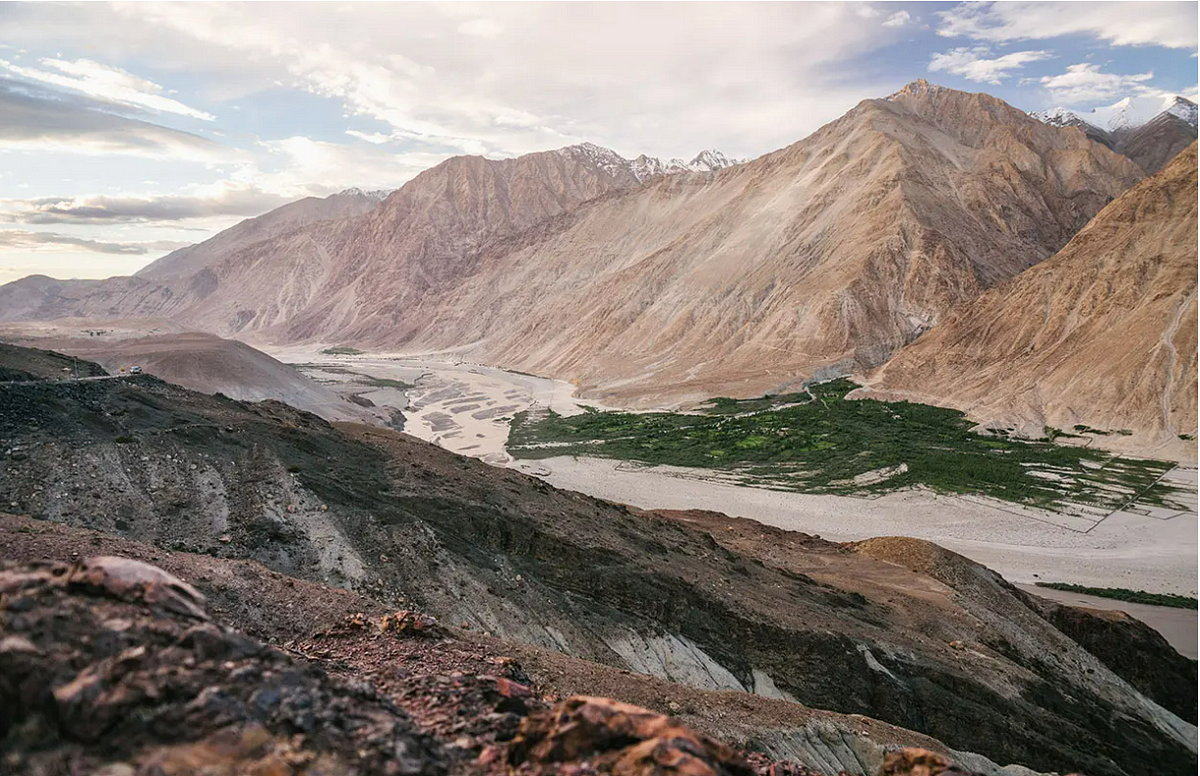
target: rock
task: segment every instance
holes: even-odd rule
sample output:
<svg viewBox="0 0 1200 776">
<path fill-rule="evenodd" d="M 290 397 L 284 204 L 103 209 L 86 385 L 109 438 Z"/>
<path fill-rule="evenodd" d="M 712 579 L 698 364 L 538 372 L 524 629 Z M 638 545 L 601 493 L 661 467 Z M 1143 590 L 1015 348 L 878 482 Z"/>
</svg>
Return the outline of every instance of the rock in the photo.
<svg viewBox="0 0 1200 776">
<path fill-rule="evenodd" d="M 755 770 L 729 747 L 699 734 L 663 715 L 643 708 L 603 698 L 573 696 L 555 706 L 551 712 L 526 718 L 510 748 L 509 763 L 514 766 L 526 766 L 536 773 L 555 773 L 557 764 L 583 760 L 589 762 L 596 772 L 625 776 L 658 776 L 662 774 L 676 774 L 680 776 L 753 776 Z"/>
<path fill-rule="evenodd" d="M 314 776 L 321 774 L 443 774 L 450 759 L 442 746 L 416 728 L 409 718 L 365 682 L 336 680 L 250 638 L 208 622 L 200 593 L 158 568 L 119 557 L 102 557 L 76 563 L 0 564 L 0 615 L 5 634 L 0 643 L 0 738 L 3 742 L 3 773 L 15 776 L 56 773 L 163 774 Z"/>
<path fill-rule="evenodd" d="M 973 772 L 963 770 L 956 767 L 950 760 L 932 751 L 916 748 L 906 748 L 896 752 L 889 753 L 880 772 L 880 776 L 945 776 L 973 776 Z"/>
</svg>

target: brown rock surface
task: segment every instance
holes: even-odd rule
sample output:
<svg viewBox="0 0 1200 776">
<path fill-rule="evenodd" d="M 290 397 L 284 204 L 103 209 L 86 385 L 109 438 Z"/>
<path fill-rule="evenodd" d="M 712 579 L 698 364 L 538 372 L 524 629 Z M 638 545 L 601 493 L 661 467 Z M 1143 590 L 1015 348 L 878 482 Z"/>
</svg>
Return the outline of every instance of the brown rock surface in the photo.
<svg viewBox="0 0 1200 776">
<path fill-rule="evenodd" d="M 946 321 L 900 352 L 871 378 L 869 396 L 907 399 L 957 407 L 980 421 L 1015 426 L 1040 437 L 1044 425 L 1069 430 L 1078 423 L 1105 431 L 1130 430 L 1134 436 L 1096 436 L 1094 443 L 1195 460 L 1195 442 L 1181 440 L 1179 434 L 1195 436 L 1197 428 L 1197 151 L 1194 143 L 1159 174 L 1142 182 L 1110 204 L 1057 255 L 957 309 Z"/>
<path fill-rule="evenodd" d="M 0 565 L 0 616 L 4 620 L 0 647 L 0 757 L 6 773 L 207 774 L 445 774 L 450 760 L 433 740 L 369 686 L 330 680 L 320 671 L 296 665 L 278 651 L 208 622 L 201 597 L 186 583 L 150 565 L 111 556 L 74 564 Z"/>
</svg>

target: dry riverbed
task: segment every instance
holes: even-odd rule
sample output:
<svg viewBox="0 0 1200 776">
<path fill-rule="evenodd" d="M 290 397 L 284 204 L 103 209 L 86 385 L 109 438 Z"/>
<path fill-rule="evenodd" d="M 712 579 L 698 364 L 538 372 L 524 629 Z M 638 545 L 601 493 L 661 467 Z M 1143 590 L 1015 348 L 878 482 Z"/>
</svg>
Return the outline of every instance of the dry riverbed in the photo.
<svg viewBox="0 0 1200 776">
<path fill-rule="evenodd" d="M 775 491 L 736 485 L 715 472 L 582 457 L 561 457 L 515 462 L 504 449 L 512 414 L 540 406 L 568 416 L 582 411 L 587 402 L 573 397 L 574 387 L 568 382 L 535 377 L 479 365 L 440 360 L 437 355 L 368 354 L 330 357 L 311 348 L 272 352 L 279 359 L 302 365 L 309 376 L 404 411 L 406 432 L 456 452 L 525 471 L 559 487 L 644 508 L 709 509 L 835 540 L 852 540 L 892 534 L 929 539 L 993 568 L 1014 582 L 1058 581 L 1098 587 L 1117 587 L 1196 596 L 1197 584 L 1196 468 L 1177 468 L 1167 476 L 1183 489 L 1184 510 L 1166 510 L 1134 503 L 1110 515 L 1072 515 L 1046 512 L 982 498 L 945 496 L 919 491 L 892 493 L 872 499 Z M 378 388 L 372 391 L 354 383 L 354 374 L 412 384 L 410 389 Z"/>
</svg>

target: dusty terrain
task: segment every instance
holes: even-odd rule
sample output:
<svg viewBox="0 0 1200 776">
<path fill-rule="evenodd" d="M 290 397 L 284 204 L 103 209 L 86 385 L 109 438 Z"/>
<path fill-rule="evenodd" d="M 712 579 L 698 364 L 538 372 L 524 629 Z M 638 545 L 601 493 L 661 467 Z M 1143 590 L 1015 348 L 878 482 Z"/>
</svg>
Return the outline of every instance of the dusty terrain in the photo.
<svg viewBox="0 0 1200 776">
<path fill-rule="evenodd" d="M 180 325 L 161 320 L 61 319 L 53 321 L 0 324 L 0 341 L 35 348 L 48 349 L 96 362 L 114 375 L 135 366 L 175 384 L 204 393 L 220 393 L 231 398 L 248 401 L 278 400 L 330 420 L 388 423 L 391 411 L 372 410 L 352 401 L 353 392 L 341 395 L 320 385 L 289 366 L 241 342 L 183 329 Z"/>
<path fill-rule="evenodd" d="M 502 638 L 704 689 L 752 691 L 842 713 L 860 713 L 935 736 L 949 747 L 1044 770 L 1079 768 L 1099 775 L 1194 768 L 1195 728 L 1177 715 L 1193 713 L 1165 697 L 1178 713 L 1149 700 L 1097 657 L 1058 630 L 999 576 L 959 556 L 944 554 L 937 570 L 915 570 L 799 534 L 781 535 L 774 543 L 795 553 L 780 559 L 725 544 L 721 531 L 636 515 L 619 506 L 553 488 L 534 478 L 457 456 L 393 431 L 325 422 L 272 402 L 248 404 L 188 392 L 148 377 L 79 383 L 13 384 L 0 389 L 0 436 L 7 451 L 0 496 L 13 509 L 170 548 L 258 561 L 275 571 L 330 583 Z M 1100 716 L 1078 713 L 1081 707 L 1113 710 Z M 927 552 L 919 541 L 905 552 Z"/>
<path fill-rule="evenodd" d="M 1094 437 L 1092 444 L 1139 450 L 1154 457 L 1195 461 L 1197 425 L 1197 154 L 1195 142 L 1161 172 L 1113 201 L 1057 255 L 972 301 L 900 353 L 874 375 L 862 396 L 911 400 L 956 407 L 982 422 L 1015 427 L 1035 435 L 1044 425 L 1067 430 L 1078 424 L 1108 432 Z"/>
</svg>

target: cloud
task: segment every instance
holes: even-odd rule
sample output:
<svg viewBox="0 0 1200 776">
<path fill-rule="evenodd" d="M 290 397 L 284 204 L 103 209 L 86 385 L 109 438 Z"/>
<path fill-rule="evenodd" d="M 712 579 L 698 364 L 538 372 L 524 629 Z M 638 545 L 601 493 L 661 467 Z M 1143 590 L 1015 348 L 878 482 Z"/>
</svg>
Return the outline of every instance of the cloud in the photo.
<svg viewBox="0 0 1200 776">
<path fill-rule="evenodd" d="M 67 60 L 44 58 L 39 62 L 50 70 L 40 70 L 19 65 L 0 59 L 0 67 L 18 76 L 78 92 L 99 100 L 107 101 L 117 105 L 141 108 L 160 113 L 170 113 L 208 121 L 215 120 L 213 115 L 195 109 L 162 95 L 163 87 L 150 81 L 138 77 L 127 71 L 87 59 Z"/>
<path fill-rule="evenodd" d="M 847 78 L 845 70 L 831 71 L 827 63 L 857 56 L 887 42 L 895 32 L 880 25 L 892 9 L 871 19 L 860 4 L 754 4 L 752 13 L 735 4 L 585 6 L 478 4 L 363 4 L 348 15 L 339 4 L 306 4 L 303 13 L 275 4 L 132 4 L 112 6 L 128 27 L 137 31 L 136 44 L 171 39 L 179 52 L 200 49 L 204 68 L 222 62 L 246 64 L 262 84 L 273 81 L 341 102 L 347 115 L 382 123 L 388 129 L 353 130 L 373 134 L 366 142 L 389 140 L 428 152 L 508 156 L 590 140 L 627 154 L 679 155 L 681 149 L 716 146 L 736 156 L 754 155 L 791 143 L 853 106 L 864 94 L 885 93 L 896 86 L 888 75 Z M 473 34 L 469 45 L 446 45 L 462 34 Z M 686 37 L 668 34 L 686 26 Z"/>
<path fill-rule="evenodd" d="M 906 11 L 900 11 L 893 14 L 881 24 L 885 27 L 894 28 L 902 27 L 912 22 L 910 14 Z"/>
<path fill-rule="evenodd" d="M 16 230 L 0 230 L 0 251 L 24 250 L 29 251 L 49 250 L 86 251 L 114 255 L 144 255 L 154 252 L 170 251 L 184 246 L 189 243 L 175 241 L 123 242 L 108 242 L 82 238 L 51 232 Z"/>
<path fill-rule="evenodd" d="M 130 196 L 115 196 L 45 197 L 22 200 L 0 200 L 0 221 L 28 224 L 103 224 L 172 221 L 207 218 L 218 216 L 255 216 L 286 203 L 293 198 L 267 192 L 254 186 L 236 187 L 224 182 L 196 195 Z"/>
<path fill-rule="evenodd" d="M 1008 2 L 986 3 L 964 2 L 947 11 L 937 13 L 941 21 L 936 33 L 946 37 L 962 37 L 991 42 L 1048 39 L 1066 35 L 1089 35 L 1116 45 L 1156 45 L 1172 48 L 1197 48 L 1197 4 L 1193 2 Z"/>
<path fill-rule="evenodd" d="M 264 171 L 254 167 L 245 167 L 237 174 L 237 180 L 269 191 L 283 193 L 295 197 L 312 195 L 323 196 L 354 186 L 369 189 L 394 189 L 421 172 L 443 161 L 452 154 L 448 152 L 398 151 L 390 147 L 398 141 L 390 136 L 365 137 L 371 145 L 348 145 L 316 140 L 301 136 L 260 143 L 272 157 L 273 169 Z"/>
<path fill-rule="evenodd" d="M 462 23 L 457 27 L 457 31 L 464 35 L 486 38 L 493 38 L 498 36 L 503 32 L 504 28 L 500 23 L 492 19 L 484 18 L 478 18 Z"/>
<path fill-rule="evenodd" d="M 1009 71 L 1021 69 L 1028 63 L 1054 58 L 1050 52 L 1037 50 L 1014 52 L 991 59 L 985 58 L 992 52 L 986 47 L 967 48 L 963 46 L 944 53 L 934 53 L 927 68 L 931 72 L 945 71 L 973 81 L 994 84 L 999 84 L 1010 75 Z"/>
<path fill-rule="evenodd" d="M 1058 75 L 1042 77 L 1039 82 L 1048 90 L 1055 101 L 1064 104 L 1079 104 L 1100 102 L 1133 94 L 1159 92 L 1148 86 L 1147 82 L 1153 78 L 1153 72 L 1129 75 L 1121 75 L 1101 72 L 1099 65 L 1088 63 L 1069 65 L 1066 72 Z"/>
<path fill-rule="evenodd" d="M 204 162 L 229 161 L 237 156 L 234 151 L 197 135 L 102 111 L 97 101 L 39 89 L 30 89 L 10 80 L 0 78 L 0 146 L 7 149 L 45 151 L 61 153 L 98 155 L 121 154 L 157 159 L 179 159 Z"/>
</svg>

